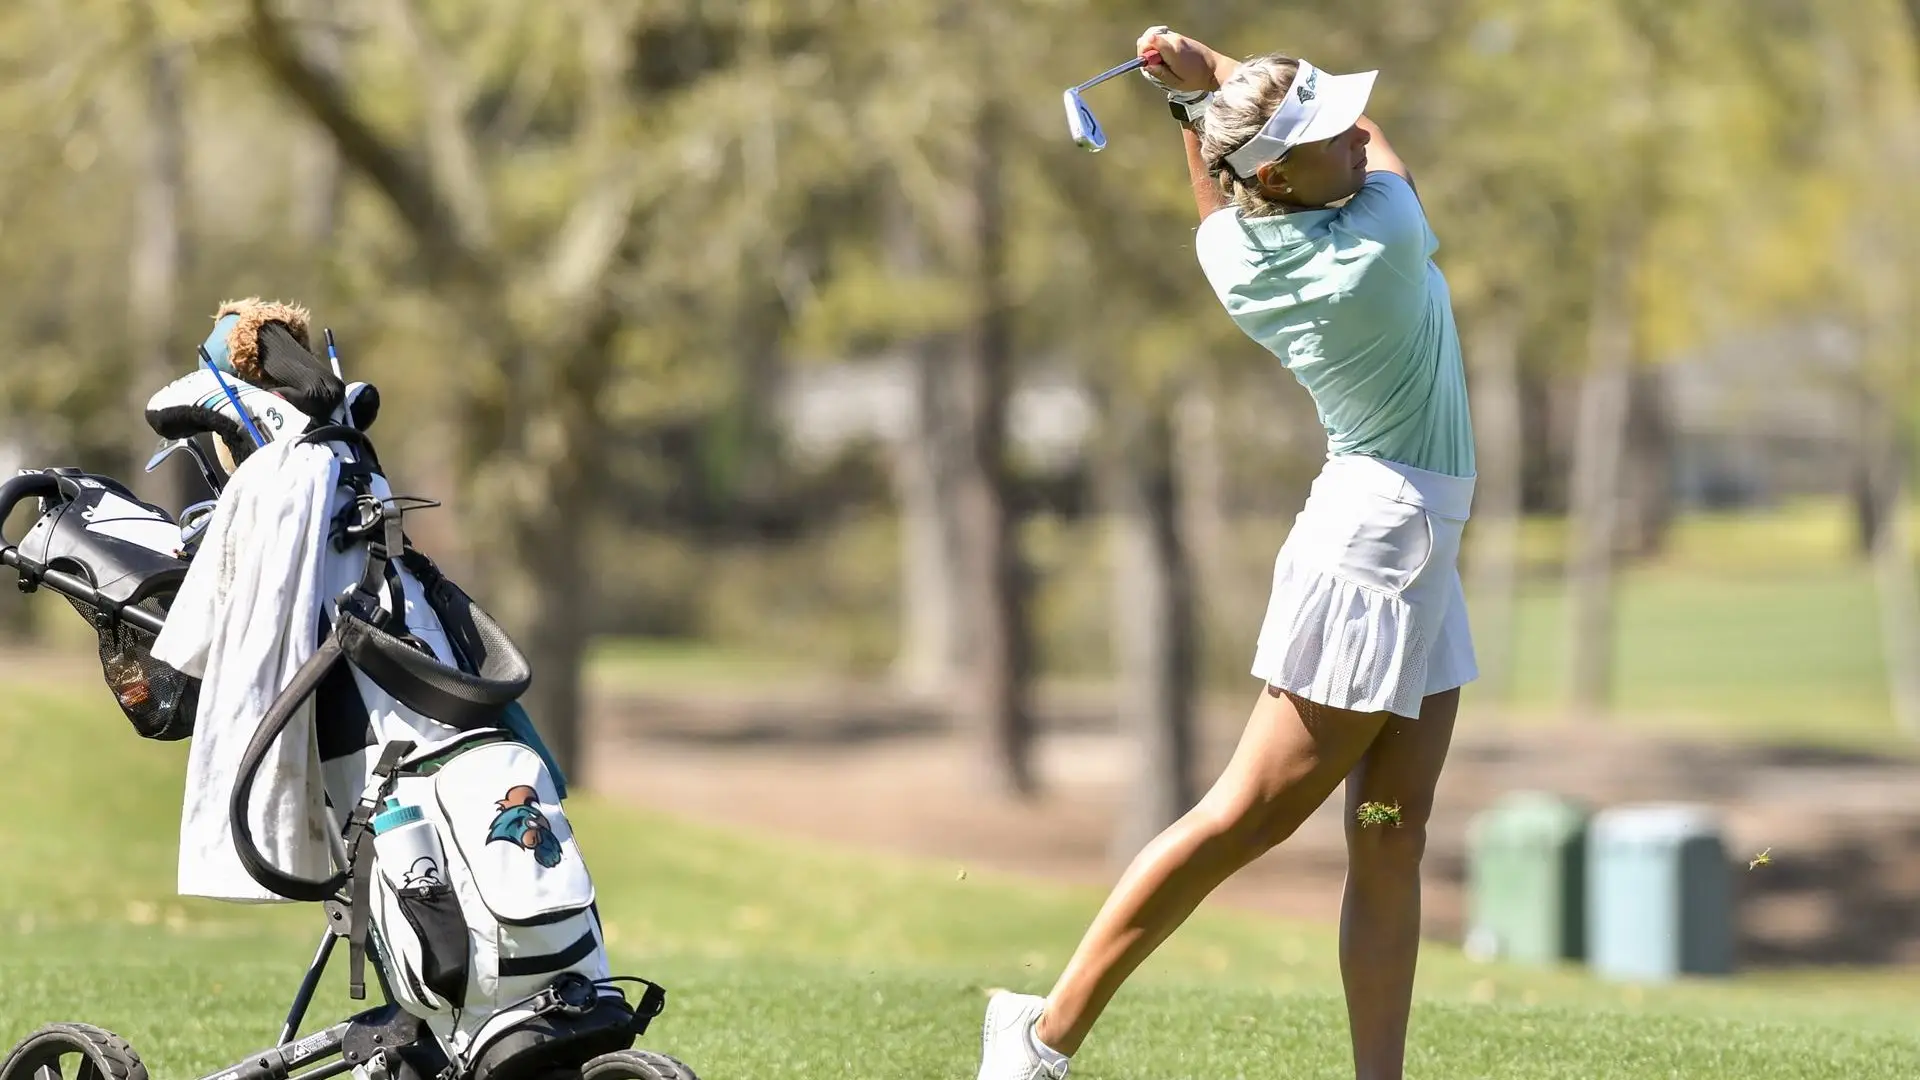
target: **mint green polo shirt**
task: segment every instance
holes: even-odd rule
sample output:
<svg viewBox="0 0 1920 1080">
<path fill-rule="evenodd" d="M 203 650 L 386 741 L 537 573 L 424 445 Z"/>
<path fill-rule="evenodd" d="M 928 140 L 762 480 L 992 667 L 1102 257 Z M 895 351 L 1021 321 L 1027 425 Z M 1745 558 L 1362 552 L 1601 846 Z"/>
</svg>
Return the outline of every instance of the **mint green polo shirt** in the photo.
<svg viewBox="0 0 1920 1080">
<path fill-rule="evenodd" d="M 1341 207 L 1246 219 L 1232 206 L 1207 216 L 1196 234 L 1196 253 L 1204 273 L 1232 319 L 1249 337 L 1270 351 L 1311 395 L 1332 454 L 1361 454 L 1452 476 L 1474 476 L 1475 454 L 1464 367 L 1447 284 L 1431 257 L 1439 245 L 1410 184 L 1397 174 L 1377 170 L 1368 175 L 1361 190 Z"/>
</svg>

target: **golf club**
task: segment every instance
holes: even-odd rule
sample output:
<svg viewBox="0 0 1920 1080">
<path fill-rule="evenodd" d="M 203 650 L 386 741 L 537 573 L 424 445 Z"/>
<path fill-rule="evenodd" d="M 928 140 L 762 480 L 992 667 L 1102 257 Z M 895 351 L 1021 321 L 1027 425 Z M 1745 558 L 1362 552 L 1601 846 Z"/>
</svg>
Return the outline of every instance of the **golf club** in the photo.
<svg viewBox="0 0 1920 1080">
<path fill-rule="evenodd" d="M 186 506 L 179 516 L 181 535 L 181 548 L 188 549 L 195 547 L 203 537 L 209 526 L 217 505 L 217 500 L 205 500 Z"/>
<path fill-rule="evenodd" d="M 1150 50 L 1146 55 L 1134 58 L 1064 92 L 1063 99 L 1070 133 L 1076 144 L 1090 152 L 1099 152 L 1105 148 L 1107 139 L 1096 118 L 1081 96 L 1084 91 L 1125 73 L 1159 62 L 1158 54 Z"/>
<path fill-rule="evenodd" d="M 265 447 L 268 441 L 256 425 L 250 412 L 242 403 L 238 394 L 226 380 L 203 344 L 198 347 L 199 358 L 213 375 L 217 384 L 234 410 L 257 447 Z"/>
<path fill-rule="evenodd" d="M 210 489 L 217 493 L 223 489 L 223 483 L 217 471 L 210 465 L 199 446 L 187 439 L 178 439 L 165 442 L 149 460 L 146 464 L 145 471 L 150 473 L 174 453 L 184 451 L 193 459 L 199 470 L 200 474 Z"/>
</svg>

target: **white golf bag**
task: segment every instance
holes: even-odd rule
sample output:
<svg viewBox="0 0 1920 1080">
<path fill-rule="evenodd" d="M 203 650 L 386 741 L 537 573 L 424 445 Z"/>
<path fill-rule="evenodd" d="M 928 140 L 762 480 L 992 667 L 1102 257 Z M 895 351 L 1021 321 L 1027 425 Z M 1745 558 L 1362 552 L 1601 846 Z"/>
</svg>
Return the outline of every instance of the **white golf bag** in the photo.
<svg viewBox="0 0 1920 1080">
<path fill-rule="evenodd" d="M 349 727 L 349 738 L 322 739 L 349 749 L 324 763 L 336 823 L 342 822 L 348 867 L 329 882 L 299 881 L 258 859 L 241 820 L 246 790 L 235 785 L 235 846 L 254 878 L 282 896 L 338 902 L 342 887 L 352 960 L 350 990 L 364 994 L 360 965 L 371 954 L 390 1000 L 425 1023 L 453 1061 L 481 1080 L 509 1080 L 630 1046 L 665 1002 L 654 983 L 631 1005 L 611 974 L 592 880 L 562 806 L 563 791 L 518 700 L 531 675 L 504 631 L 404 538 L 399 505 L 364 451 L 340 471 L 351 496 L 342 506 L 362 515 L 339 528 L 329 592 L 341 596 L 321 648 L 281 694 L 285 701 L 313 692 L 319 724 Z M 318 428 L 301 437 L 352 451 L 358 441 L 338 429 Z M 262 724 L 253 744 L 262 750 L 276 738 L 277 707 Z M 248 756 L 241 779 L 250 783 L 259 755 Z M 359 580 L 344 592 L 336 588 L 342 577 Z"/>
<path fill-rule="evenodd" d="M 409 541 L 401 526 L 407 507 L 433 503 L 393 496 L 365 430 L 377 414 L 378 398 L 366 384 L 342 385 L 304 349 L 304 332 L 268 320 L 243 342 L 246 364 L 208 365 L 155 394 L 147 420 L 169 440 L 214 437 L 234 476 L 224 481 L 201 451 L 194 454 L 211 484 L 252 490 L 281 481 L 245 464 L 267 445 L 297 440 L 256 465 L 299 461 L 331 489 L 314 527 L 324 531 L 315 594 L 324 597 L 319 645 L 278 691 L 241 758 L 228 806 L 234 852 L 250 878 L 274 896 L 326 904 L 332 924 L 351 947 L 350 994 L 365 997 L 364 965 L 369 956 L 392 1003 L 424 1022 L 460 1074 L 480 1080 L 521 1080 L 630 1047 L 664 1005 L 662 988 L 643 979 L 611 977 L 593 884 L 561 804 L 565 791 L 519 701 L 532 674 L 507 634 Z M 297 713 L 311 716 L 328 805 L 315 811 L 335 825 L 334 871 L 320 878 L 273 863 L 254 834 L 251 789 Z M 216 543 L 237 512 L 213 515 L 204 542 Z M 223 370 L 254 372 L 255 384 L 235 394 Z M 621 981 L 645 987 L 638 1001 L 628 1003 Z"/>
<path fill-rule="evenodd" d="M 453 1054 L 461 1058 L 499 1033 L 538 1014 L 557 978 L 570 973 L 599 989 L 610 977 L 591 876 L 581 856 L 546 764 L 531 748 L 500 731 L 483 729 L 413 751 L 398 763 L 386 796 L 371 820 L 374 871 L 370 885 L 370 926 L 388 963 L 389 992 L 403 1008 L 426 1021 Z"/>
</svg>

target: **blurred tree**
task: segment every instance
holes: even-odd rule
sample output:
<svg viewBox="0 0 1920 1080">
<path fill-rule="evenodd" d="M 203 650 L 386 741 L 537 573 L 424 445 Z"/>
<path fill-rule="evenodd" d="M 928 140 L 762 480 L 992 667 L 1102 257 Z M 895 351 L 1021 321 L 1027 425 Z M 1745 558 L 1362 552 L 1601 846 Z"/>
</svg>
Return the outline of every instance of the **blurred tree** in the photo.
<svg viewBox="0 0 1920 1080">
<path fill-rule="evenodd" d="M 901 681 L 953 704 L 1008 787 L 1030 790 L 1031 576 L 1015 540 L 1023 462 L 1010 456 L 1007 401 L 1021 379 L 1066 376 L 1095 392 L 1101 500 L 1114 528 L 1114 624 L 1115 668 L 1138 680 L 1123 692 L 1144 746 L 1180 746 L 1186 629 L 1172 596 L 1241 618 L 1247 573 L 1217 552 L 1236 498 L 1272 513 L 1289 487 L 1263 472 L 1291 445 L 1311 471 L 1319 434 L 1265 408 L 1296 389 L 1220 312 L 1191 261 L 1192 205 L 1164 109 L 1132 76 L 1093 92 L 1113 146 L 1094 158 L 1067 142 L 1058 91 L 1125 57 L 1140 26 L 1161 17 L 1238 56 L 1280 48 L 1337 68 L 1381 67 L 1372 110 L 1418 173 L 1472 365 L 1482 484 L 1466 557 L 1489 692 L 1504 683 L 1524 488 L 1552 470 L 1578 474 L 1573 586 L 1586 697 L 1605 690 L 1613 561 L 1652 549 L 1666 517 L 1658 364 L 1733 327 L 1840 314 L 1873 351 L 1859 384 L 1862 521 L 1876 558 L 1890 671 L 1915 648 L 1897 527 L 1913 448 L 1913 233 L 1901 185 L 1857 182 L 1911 166 L 1896 135 L 1913 124 L 1913 0 L 1835 8 L 1802 0 L 1662 6 L 1638 0 L 1372 0 L 1281 8 L 1242 0 L 1160 9 L 1069 0 L 963 7 L 897 0 L 566 3 L 528 10 L 470 0 L 37 1 L 0 7 L 0 117 L 15 135 L 0 151 L 0 268 L 12 285 L 0 312 L 1 389 L 18 453 L 114 468 L 130 451 L 127 410 L 162 376 L 190 365 L 191 322 L 228 294 L 277 293 L 345 311 L 350 365 L 375 363 L 390 405 L 384 450 L 404 441 L 407 472 L 449 470 L 488 598 L 536 655 L 539 720 L 567 744 L 580 652 L 597 606 L 586 528 L 614 500 L 622 529 L 784 538 L 832 518 L 846 491 L 799 481 L 774 429 L 782 373 L 800 357 L 901 356 L 914 409 L 892 465 L 901 521 Z M 1144 756 L 1143 821 L 1187 799 L 1177 750 Z M 1577 381 L 1592 388 L 1584 438 L 1530 405 Z M 289 96 L 257 94 L 261 74 Z"/>
<path fill-rule="evenodd" d="M 902 516 L 903 629 L 900 674 L 919 690 L 947 696 L 963 728 L 976 734 L 990 776 L 1013 794 L 1030 795 L 1039 787 L 1033 769 L 1031 573 L 1020 547 L 1015 467 L 1008 454 L 1008 409 L 1016 383 L 1015 298 L 1009 291 L 1010 200 L 1008 170 L 1031 146 L 1030 129 L 1012 118 L 1022 48 L 1037 52 L 1045 35 L 1009 32 L 1013 10 L 999 3 L 954 6 L 878 1 L 840 6 L 835 24 L 837 45 L 864 76 L 849 86 L 849 110 L 860 116 L 859 163 L 848 170 L 850 181 L 873 192 L 866 227 L 847 237 L 805 321 L 808 341 L 890 348 L 902 355 L 912 407 L 897 466 Z"/>
<path fill-rule="evenodd" d="M 1473 609 L 1475 647 L 1482 677 L 1477 693 L 1505 705 L 1513 694 L 1516 611 L 1520 581 L 1522 502 L 1521 337 L 1525 308 L 1511 286 L 1482 299 L 1470 320 L 1462 315 L 1463 348 L 1468 363 L 1477 459 L 1473 542 L 1463 550 L 1466 591 Z"/>
<path fill-rule="evenodd" d="M 962 203 L 973 239 L 968 278 L 972 323 L 956 358 L 956 400 L 967 434 L 956 490 L 962 546 L 957 566 L 965 615 L 967 672 L 960 699 L 970 729 L 985 733 L 995 770 L 1012 792 L 1027 796 L 1038 790 L 1033 761 L 1035 730 L 1031 692 L 1034 651 L 1028 609 L 1028 570 L 1018 543 L 1019 517 L 1011 498 L 1012 470 L 1008 452 L 1008 410 L 1014 387 L 1014 344 L 1006 268 L 1008 240 L 1006 159 L 1010 143 L 999 85 L 983 84 L 969 122 L 974 140 L 968 188 Z M 980 56 L 992 55 L 991 42 L 999 40 L 993 6 L 976 2 Z"/>
<path fill-rule="evenodd" d="M 1592 715 L 1610 702 L 1614 669 L 1614 566 L 1620 515 L 1620 483 L 1636 351 L 1632 275 L 1641 252 L 1643 230 L 1641 190 L 1616 192 L 1617 202 L 1605 231 L 1589 314 L 1588 366 L 1583 378 L 1573 454 L 1567 587 L 1569 621 L 1567 666 L 1571 704 L 1581 714 Z"/>
<path fill-rule="evenodd" d="M 331 251 L 341 226 L 345 188 L 345 165 L 332 137 L 323 129 L 311 124 L 303 134 L 297 157 L 298 184 L 293 211 L 294 232 L 310 252 Z M 320 70 L 335 80 L 341 79 L 348 31 L 338 10 L 324 0 L 304 0 L 300 24 L 312 62 Z M 301 290 L 302 295 L 311 295 L 319 289 L 318 280 Z M 327 264 L 318 258 L 310 264 L 317 276 Z"/>
<path fill-rule="evenodd" d="M 1527 441 L 1524 384 L 1563 369 L 1577 342 L 1568 332 L 1582 323 L 1584 267 L 1566 256 L 1580 247 L 1579 213 L 1598 134 L 1591 125 L 1568 126 L 1562 118 L 1587 109 L 1607 87 L 1609 53 L 1588 46 L 1607 14 L 1601 6 L 1516 4 L 1506 0 L 1463 0 L 1431 10 L 1430 38 L 1395 57 L 1410 68 L 1382 82 L 1382 108 L 1396 123 L 1389 133 L 1416 171 L 1429 217 L 1441 242 L 1436 258 L 1447 273 L 1465 353 L 1474 412 L 1477 470 L 1475 509 L 1463 557 L 1482 675 L 1476 694 L 1505 702 L 1511 693 Z M 1556 274 L 1539 274 L 1542 265 L 1556 265 Z"/>
<path fill-rule="evenodd" d="M 958 689 L 966 661 L 966 632 L 961 620 L 962 588 L 958 566 L 965 543 L 956 514 L 958 479 L 965 439 L 964 424 L 946 381 L 955 344 L 950 334 L 923 332 L 902 342 L 901 361 L 905 369 L 909 412 L 894 452 L 895 495 L 901 521 L 901 632 L 894 672 L 897 681 L 911 693 L 944 701 Z M 911 282 L 924 280 L 930 272 L 927 240 L 895 183 L 884 186 L 892 197 L 886 204 L 887 263 Z"/>
<path fill-rule="evenodd" d="M 273 0 L 247 0 L 245 26 L 261 68 L 329 134 L 349 168 L 377 192 L 412 244 L 412 262 L 444 307 L 444 354 L 466 358 L 448 370 L 443 393 L 454 414 L 463 509 L 487 528 L 478 561 L 537 674 L 529 708 L 565 767 L 577 767 L 582 667 L 594 587 L 583 544 L 602 501 L 609 449 L 616 425 L 716 401 L 729 375 L 697 360 L 731 339 L 732 320 L 759 296 L 741 277 L 751 267 L 767 282 L 765 257 L 795 225 L 790 184 L 720 198 L 711 181 L 719 174 L 767 175 L 782 145 L 805 144 L 823 120 L 836 140 L 846 131 L 824 105 L 806 107 L 826 71 L 811 47 L 822 13 L 751 2 L 684 11 L 632 3 L 575 3 L 534 11 L 420 0 L 385 0 L 371 7 L 390 34 L 360 44 L 341 75 L 331 72 Z"/>
<path fill-rule="evenodd" d="M 153 0 L 140 0 L 127 6 L 134 35 L 145 55 L 144 116 L 131 135 L 140 145 L 134 170 L 137 188 L 127 293 L 129 375 L 124 406 L 132 417 L 142 416 L 147 398 L 157 389 L 178 376 L 191 347 L 180 321 L 182 280 L 186 272 L 187 136 L 185 70 L 190 58 L 185 46 L 158 20 Z M 174 458 L 150 475 L 140 471 L 157 444 L 156 436 L 142 423 L 128 423 L 125 465 L 114 468 L 144 498 L 177 513 L 194 500 L 213 496 L 184 459 Z"/>
<path fill-rule="evenodd" d="M 1208 518 L 1188 481 L 1208 474 L 1206 431 L 1181 430 L 1223 381 L 1253 368 L 1267 354 L 1241 336 L 1207 289 L 1186 241 L 1196 223 L 1178 130 L 1150 95 L 1129 87 L 1147 100 L 1096 109 L 1114 145 L 1099 158 L 1090 157 L 1067 139 L 1063 115 L 1036 117 L 1027 191 L 1036 196 L 1023 219 L 1053 224 L 1051 230 L 1032 229 L 1022 259 L 1031 275 L 1044 275 L 1046 302 L 1025 330 L 1035 350 L 1069 358 L 1100 411 L 1091 452 L 1097 455 L 1101 509 L 1108 524 L 1109 622 L 1117 720 L 1135 762 L 1127 800 L 1108 849 L 1122 863 L 1195 803 L 1202 600 L 1193 529 Z M 1133 41 L 1116 32 L 1108 49 L 1060 59 L 1094 73 L 1125 57 Z"/>
<path fill-rule="evenodd" d="M 1643 559 L 1657 556 L 1663 548 L 1676 511 L 1674 465 L 1677 448 L 1663 364 L 1645 363 L 1636 366 L 1630 379 L 1626 409 L 1620 500 L 1621 521 L 1617 530 L 1616 551 L 1625 559 Z"/>
<path fill-rule="evenodd" d="M 1643 368 L 1725 331 L 1732 319 L 1780 315 L 1770 298 L 1806 287 L 1806 267 L 1761 259 L 1744 264 L 1731 256 L 1802 233 L 1810 224 L 1792 184 L 1758 191 L 1751 178 L 1759 171 L 1785 172 L 1795 155 L 1791 135 L 1807 106 L 1782 75 L 1805 57 L 1793 44 L 1806 11 L 1794 3 L 1760 7 L 1719 0 L 1680 7 L 1639 0 L 1616 0 L 1593 40 L 1609 44 L 1587 52 L 1613 58 L 1598 84 L 1605 94 L 1584 159 L 1596 164 L 1578 202 L 1592 268 L 1587 311 L 1588 353 L 1572 465 L 1568 578 L 1568 678 L 1573 708 L 1592 713 L 1611 701 L 1614 563 L 1623 552 L 1651 550 L 1664 526 L 1672 487 L 1658 461 L 1666 459 L 1663 415 Z M 1637 457 L 1638 484 L 1627 465 Z"/>
<path fill-rule="evenodd" d="M 1840 264 L 1839 280 L 1852 297 L 1835 297 L 1857 322 L 1864 345 L 1859 442 L 1863 479 L 1860 488 L 1877 602 L 1889 702 L 1900 729 L 1920 739 L 1920 581 L 1916 581 L 1912 483 L 1920 418 L 1920 313 L 1913 296 L 1920 283 L 1920 219 L 1911 194 L 1920 180 L 1920 0 L 1867 4 L 1844 15 L 1828 12 L 1822 39 L 1828 113 L 1819 141 L 1838 180 L 1874 172 L 1888 176 L 1891 183 L 1866 185 L 1832 255 Z"/>
<path fill-rule="evenodd" d="M 1181 486 L 1174 403 L 1159 395 L 1121 394 L 1111 397 L 1106 424 L 1105 505 L 1111 517 L 1112 629 L 1118 717 L 1138 763 L 1132 790 L 1109 849 L 1121 864 L 1194 805 L 1197 798 L 1196 737 L 1200 637 L 1196 572 L 1184 503 L 1188 496 Z"/>
<path fill-rule="evenodd" d="M 128 236 L 135 234 L 131 204 L 136 188 L 124 157 L 139 153 L 136 135 L 146 117 L 127 77 L 145 54 L 128 40 L 128 24 L 112 12 L 42 4 L 0 6 L 0 54 L 6 77 L 0 79 L 0 110 L 10 136 L 0 151 L 0 192 L 9 210 L 0 231 L 0 268 L 9 282 L 7 302 L 0 310 L 0 331 L 8 344 L 9 362 L 0 369 L 0 392 L 9 418 L 7 440 L 25 468 L 60 462 L 123 470 L 130 451 L 124 387 L 133 373 L 118 313 L 127 307 Z"/>
</svg>

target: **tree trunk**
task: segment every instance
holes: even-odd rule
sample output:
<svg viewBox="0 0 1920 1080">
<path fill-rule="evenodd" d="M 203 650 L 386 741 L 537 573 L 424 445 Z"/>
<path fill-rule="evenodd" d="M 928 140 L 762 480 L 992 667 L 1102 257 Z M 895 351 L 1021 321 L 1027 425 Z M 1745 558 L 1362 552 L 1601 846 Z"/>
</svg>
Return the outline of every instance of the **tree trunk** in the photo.
<svg viewBox="0 0 1920 1080">
<path fill-rule="evenodd" d="M 959 562 L 965 547 L 957 511 L 960 474 L 966 459 L 966 417 L 951 385 L 954 344 L 949 337 L 929 336 L 907 343 L 903 356 L 910 407 L 907 425 L 895 449 L 893 474 L 900 525 L 900 642 L 891 673 L 896 684 L 910 694 L 936 699 L 951 696 L 966 660 L 966 640 L 958 588 Z M 928 272 L 925 241 L 903 198 L 895 192 L 888 221 L 890 262 L 904 275 L 915 278 Z"/>
<path fill-rule="evenodd" d="M 1884 520 L 1882 513 L 1884 497 L 1874 489 L 1880 471 L 1872 461 L 1872 449 L 1863 442 L 1857 450 L 1858 460 L 1853 464 L 1850 481 L 1849 496 L 1853 512 L 1856 551 L 1863 557 L 1871 558 L 1882 542 Z"/>
<path fill-rule="evenodd" d="M 1173 463 L 1175 484 L 1179 492 L 1180 533 L 1186 540 L 1185 548 L 1194 571 L 1194 590 L 1197 607 L 1223 588 L 1222 572 L 1229 564 L 1227 485 L 1219 427 L 1218 405 L 1212 387 L 1197 382 L 1183 390 L 1176 403 L 1173 421 Z"/>
<path fill-rule="evenodd" d="M 592 536 L 605 449 L 606 395 L 622 315 L 610 280 L 632 224 L 636 188 L 630 171 L 618 171 L 573 203 L 542 277 L 516 280 L 499 248 L 467 123 L 466 101 L 446 79 L 424 79 L 429 171 L 358 112 L 343 82 L 312 57 L 311 42 L 295 34 L 273 0 L 248 0 L 246 32 L 252 55 L 309 116 L 327 130 L 345 163 L 379 190 L 409 234 L 422 269 L 445 308 L 489 355 L 484 369 L 498 378 L 467 381 L 447 403 L 463 420 L 457 431 L 464 519 L 487 522 L 503 539 L 476 562 L 484 588 L 535 671 L 526 706 L 564 772 L 579 771 L 583 660 L 592 625 L 588 538 Z M 400 4 L 398 29 L 417 69 L 434 72 L 443 59 L 410 5 Z M 618 99 L 617 79 L 590 62 L 592 93 Z M 545 322 L 529 327 L 515 317 L 521 312 Z M 530 287 L 543 293 L 537 300 L 515 294 Z"/>
<path fill-rule="evenodd" d="M 1879 285 L 1869 339 L 1877 345 L 1869 354 L 1884 366 L 1877 383 L 1882 396 L 1870 404 L 1867 490 L 1874 501 L 1872 557 L 1890 702 L 1899 727 L 1911 737 L 1920 739 L 1920 584 L 1916 579 L 1910 521 L 1912 446 L 1909 442 L 1916 388 L 1920 390 L 1919 311 L 1913 302 L 1913 289 L 1920 284 L 1920 220 L 1910 197 L 1901 197 L 1920 176 L 1920 135 L 1916 135 L 1916 106 L 1910 95 L 1902 95 L 1887 125 L 1895 132 L 1886 153 L 1895 184 L 1886 190 L 1891 201 L 1873 218 L 1865 254 L 1878 257 L 1872 280 Z M 1899 30 L 1911 50 L 1920 55 L 1920 0 L 1906 0 Z"/>
<path fill-rule="evenodd" d="M 535 674 L 522 703 L 571 787 L 578 791 L 595 780 L 583 772 L 582 738 L 586 650 L 591 638 L 591 624 L 585 614 L 593 603 L 586 566 L 585 531 L 574 516 L 584 510 L 579 500 L 570 498 L 567 508 L 559 504 L 527 534 L 538 539 L 537 548 L 522 551 L 505 575 L 520 579 L 515 591 L 534 596 L 520 620 L 524 628 L 515 639 Z"/>
<path fill-rule="evenodd" d="M 511 544 L 486 578 L 508 603 L 506 623 L 534 672 L 523 703 L 548 748 L 574 788 L 592 784 L 583 749 L 585 657 L 593 634 L 594 595 L 589 543 L 598 517 L 606 433 L 597 405 L 610 377 L 618 318 L 610 309 L 601 313 L 593 327 L 554 364 L 546 395 L 522 415 L 517 452 L 500 445 L 497 458 L 467 479 L 468 505 L 500 513 Z M 554 356 L 553 347 L 534 347 Z"/>
<path fill-rule="evenodd" d="M 969 666 L 960 705 L 969 728 L 982 739 L 993 776 L 1010 793 L 1028 797 L 1038 789 L 1031 762 L 1035 730 L 1028 696 L 1031 659 L 1023 563 L 1018 546 L 1018 524 L 1011 500 L 1006 425 L 1011 386 L 1011 310 L 1007 293 L 1004 180 L 1001 158 L 1003 132 L 996 104 L 983 103 L 976 128 L 976 153 L 971 180 L 973 228 L 975 240 L 973 331 L 956 369 L 968 424 L 967 453 L 957 494 L 966 545 L 961 562 Z"/>
<path fill-rule="evenodd" d="M 317 256 L 330 250 L 337 229 L 344 192 L 344 164 L 334 139 L 322 129 L 302 140 L 302 166 L 297 184 L 296 229 Z M 306 13 L 302 32 L 315 65 L 336 79 L 341 77 L 344 50 L 343 31 L 327 6 L 312 3 Z M 321 263 L 316 256 L 313 273 L 318 276 Z"/>
<path fill-rule="evenodd" d="M 1664 546 L 1673 515 L 1672 465 L 1674 452 L 1673 427 L 1664 392 L 1666 386 L 1659 370 L 1648 367 L 1635 368 L 1630 385 L 1624 449 L 1624 465 L 1619 550 L 1641 559 L 1657 554 Z"/>
<path fill-rule="evenodd" d="M 953 357 L 950 343 L 936 337 L 909 343 L 905 358 L 912 409 L 910 426 L 895 451 L 893 472 L 900 516 L 901 640 L 892 671 L 896 684 L 911 694 L 935 699 L 951 694 L 968 659 L 958 577 L 964 547 L 962 524 L 956 515 L 958 476 L 966 437 L 947 387 L 946 368 Z"/>
<path fill-rule="evenodd" d="M 1875 476 L 1868 489 L 1876 493 L 1878 527 L 1871 556 L 1890 704 L 1901 731 L 1920 739 L 1920 584 L 1917 580 L 1908 510 L 1907 456 L 1900 437 L 1899 420 L 1892 410 L 1876 408 L 1870 435 Z"/>
<path fill-rule="evenodd" d="M 1468 591 L 1474 608 L 1482 694 L 1497 702 L 1511 702 L 1513 687 L 1516 609 L 1520 576 L 1523 470 L 1523 442 L 1519 368 L 1520 310 L 1517 299 L 1501 298 L 1474 321 L 1468 355 L 1472 373 L 1478 475 L 1467 570 Z"/>
<path fill-rule="evenodd" d="M 187 51 L 154 24 L 151 10 L 143 3 L 137 11 L 146 34 L 144 130 L 139 134 L 140 164 L 136 198 L 135 233 L 130 244 L 128 326 L 133 367 L 127 387 L 131 416 L 142 417 L 147 399 L 164 385 L 189 372 L 189 353 L 181 347 L 177 315 L 185 258 L 183 211 L 186 196 L 184 86 Z M 128 424 L 129 483 L 144 498 L 176 514 L 192 501 L 213 497 L 188 457 L 177 455 L 151 473 L 140 471 L 160 441 L 143 421 Z"/>
<path fill-rule="evenodd" d="M 1115 408 L 1122 416 L 1107 472 L 1107 500 L 1113 526 L 1113 629 L 1120 729 L 1128 734 L 1138 763 L 1133 795 L 1113 839 L 1112 855 L 1123 864 L 1194 804 L 1195 711 L 1198 662 L 1198 639 L 1194 567 L 1183 532 L 1173 418 L 1160 408 L 1148 413 L 1143 403 L 1125 402 Z"/>
<path fill-rule="evenodd" d="M 1624 229 L 1610 238 L 1597 271 L 1589 329 L 1589 367 L 1584 378 L 1571 472 L 1570 545 L 1567 573 L 1567 667 L 1571 704 L 1576 713 L 1592 717 L 1609 705 L 1614 662 L 1614 555 L 1618 533 L 1620 484 L 1634 357 L 1634 319 L 1629 292 L 1635 245 Z"/>
</svg>

